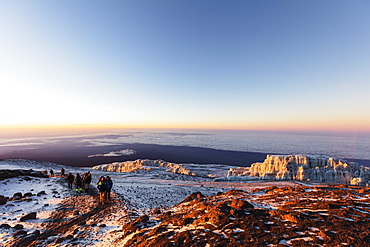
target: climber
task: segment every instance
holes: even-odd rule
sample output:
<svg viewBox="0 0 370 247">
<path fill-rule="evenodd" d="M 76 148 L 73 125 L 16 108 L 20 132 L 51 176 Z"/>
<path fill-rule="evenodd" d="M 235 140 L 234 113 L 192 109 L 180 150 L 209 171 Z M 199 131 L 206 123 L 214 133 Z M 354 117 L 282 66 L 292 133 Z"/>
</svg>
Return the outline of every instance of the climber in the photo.
<svg viewBox="0 0 370 247">
<path fill-rule="evenodd" d="M 87 173 L 84 173 L 82 178 L 83 182 L 83 186 L 85 190 L 86 193 L 89 189 L 89 188 L 91 181 L 91 174 L 89 170 Z"/>
<path fill-rule="evenodd" d="M 71 190 L 72 188 L 72 186 L 75 179 L 74 175 L 71 173 L 69 173 L 66 180 L 68 181 L 68 186 Z"/>
<path fill-rule="evenodd" d="M 105 191 L 106 200 L 109 201 L 111 200 L 111 197 L 110 193 L 113 185 L 113 182 L 109 176 L 107 176 L 105 181 L 106 187 L 106 193 Z"/>
<path fill-rule="evenodd" d="M 106 195 L 106 188 L 105 179 L 102 175 L 98 180 L 97 184 L 97 188 L 99 191 L 99 204 L 103 204 L 104 206 Z"/>
<path fill-rule="evenodd" d="M 83 192 L 82 191 L 82 179 L 80 175 L 79 174 L 78 172 L 75 178 L 75 181 L 76 189 L 75 189 L 77 193 Z"/>
</svg>

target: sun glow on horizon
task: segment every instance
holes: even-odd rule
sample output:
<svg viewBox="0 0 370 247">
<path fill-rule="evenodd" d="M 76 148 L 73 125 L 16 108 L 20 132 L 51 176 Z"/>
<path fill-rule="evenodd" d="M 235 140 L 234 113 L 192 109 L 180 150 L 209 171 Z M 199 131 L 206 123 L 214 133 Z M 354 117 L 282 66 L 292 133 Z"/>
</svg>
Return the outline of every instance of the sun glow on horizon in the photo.
<svg viewBox="0 0 370 247">
<path fill-rule="evenodd" d="M 186 2 L 170 1 L 163 4 L 155 2 L 119 1 L 109 4 L 101 2 L 90 3 L 84 0 L 76 2 L 66 0 L 41 3 L 35 1 L 23 2 L 14 1 L 4 4 L 0 10 L 0 28 L 6 38 L 0 40 L 1 55 L 0 60 L 0 84 L 2 93 L 0 99 L 0 134 L 22 132 L 83 131 L 122 128 L 201 129 L 328 131 L 370 131 L 370 92 L 369 74 L 370 60 L 369 3 L 361 2 L 349 8 L 346 3 L 322 3 L 309 1 L 292 4 L 284 1 L 274 4 L 263 2 L 214 3 L 206 0 L 202 5 Z"/>
<path fill-rule="evenodd" d="M 12 136 L 22 137 L 31 135 L 34 136 L 43 135 L 66 134 L 76 133 L 77 134 L 85 134 L 111 132 L 116 132 L 128 130 L 151 130 L 168 130 L 172 129 L 177 130 L 215 130 L 256 131 L 299 132 L 359 132 L 370 133 L 370 129 L 365 127 L 363 128 L 358 128 L 338 127 L 334 129 L 332 125 L 326 126 L 321 126 L 318 128 L 309 127 L 285 126 L 274 128 L 270 126 L 264 126 L 262 125 L 246 127 L 239 126 L 201 125 L 188 126 L 182 125 L 153 125 L 137 124 L 133 125 L 111 124 L 72 124 L 68 125 L 0 125 L 0 138 L 6 138 Z"/>
</svg>

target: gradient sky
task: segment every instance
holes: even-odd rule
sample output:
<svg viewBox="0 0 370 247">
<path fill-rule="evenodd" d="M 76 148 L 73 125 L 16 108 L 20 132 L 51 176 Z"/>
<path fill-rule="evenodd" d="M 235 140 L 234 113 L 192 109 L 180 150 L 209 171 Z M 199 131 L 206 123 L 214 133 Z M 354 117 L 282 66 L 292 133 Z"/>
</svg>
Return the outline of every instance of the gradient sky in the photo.
<svg viewBox="0 0 370 247">
<path fill-rule="evenodd" d="M 0 104 L 0 126 L 107 125 L 129 127 L 275 129 L 370 130 L 370 1 L 240 1 L 212 0 L 182 1 L 178 0 L 72 1 L 10 1 L 0 0 L 0 83 L 1 87 Z"/>
</svg>

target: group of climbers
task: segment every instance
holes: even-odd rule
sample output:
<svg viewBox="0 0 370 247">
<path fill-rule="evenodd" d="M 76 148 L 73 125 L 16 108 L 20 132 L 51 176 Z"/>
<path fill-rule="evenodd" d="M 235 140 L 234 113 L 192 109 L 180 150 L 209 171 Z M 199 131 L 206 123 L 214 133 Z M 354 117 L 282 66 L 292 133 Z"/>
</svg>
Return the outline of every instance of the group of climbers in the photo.
<svg viewBox="0 0 370 247">
<path fill-rule="evenodd" d="M 65 177 L 65 170 L 63 167 L 60 172 L 60 177 Z M 51 169 L 49 170 L 50 174 L 50 177 L 54 177 L 55 174 L 53 169 Z M 48 175 L 48 171 L 46 170 L 45 169 L 42 173 L 46 175 Z"/>
<path fill-rule="evenodd" d="M 75 189 L 76 193 L 81 193 L 84 188 L 87 193 L 90 188 L 91 180 L 91 175 L 90 170 L 82 175 L 82 177 L 81 177 L 78 172 L 75 177 L 72 173 L 68 174 L 66 179 L 68 182 L 68 187 L 73 190 L 73 184 L 75 185 Z M 105 176 L 98 177 L 97 188 L 99 192 L 99 203 L 104 205 L 107 202 L 111 201 L 111 190 L 113 186 L 113 182 L 109 176 L 103 177 Z"/>
<path fill-rule="evenodd" d="M 60 176 L 62 177 L 66 177 L 66 179 L 68 183 L 68 187 L 73 190 L 73 185 L 75 185 L 75 189 L 76 193 L 81 193 L 84 189 L 86 193 L 87 192 L 89 191 L 92 178 L 90 171 L 86 172 L 81 177 L 79 173 L 76 174 L 76 176 L 71 173 L 66 174 L 65 176 L 65 171 L 63 167 L 60 172 Z M 98 177 L 97 188 L 99 192 L 99 203 L 104 205 L 107 202 L 111 201 L 111 191 L 113 184 L 113 182 L 109 176 L 103 177 L 105 176 Z M 50 177 L 54 177 L 54 173 L 53 169 L 50 169 Z M 47 171 L 43 172 L 47 174 Z"/>
<path fill-rule="evenodd" d="M 66 179 L 68 182 L 68 186 L 71 190 L 73 188 L 73 184 L 75 184 L 75 189 L 77 193 L 81 193 L 84 187 L 86 193 L 88 191 L 91 183 L 91 174 L 89 170 L 88 172 L 84 173 L 81 178 L 79 173 L 75 174 L 77 175 L 75 176 L 71 173 L 69 173 Z"/>
</svg>

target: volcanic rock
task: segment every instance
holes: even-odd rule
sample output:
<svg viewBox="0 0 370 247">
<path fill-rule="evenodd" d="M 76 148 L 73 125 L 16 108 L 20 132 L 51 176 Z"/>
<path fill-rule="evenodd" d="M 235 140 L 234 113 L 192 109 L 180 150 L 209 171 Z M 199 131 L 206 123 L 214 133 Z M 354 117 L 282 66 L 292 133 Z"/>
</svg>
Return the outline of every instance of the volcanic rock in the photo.
<svg viewBox="0 0 370 247">
<path fill-rule="evenodd" d="M 254 206 L 248 202 L 244 200 L 237 199 L 233 199 L 235 200 L 232 200 L 230 206 L 237 209 L 244 210 L 249 208 L 252 209 L 254 208 Z"/>
<path fill-rule="evenodd" d="M 8 229 L 12 227 L 8 224 L 4 223 L 0 225 L 0 228 L 3 228 Z"/>
<path fill-rule="evenodd" d="M 47 178 L 48 176 L 38 171 L 33 171 L 32 169 L 28 170 L 12 170 L 6 169 L 8 170 L 0 170 L 0 180 L 6 179 L 7 178 L 11 178 L 21 176 L 27 176 L 38 177 Z M 32 178 L 25 178 L 30 180 Z"/>
<path fill-rule="evenodd" d="M 12 228 L 19 230 L 24 228 L 25 227 L 21 224 L 17 224 Z"/>
<path fill-rule="evenodd" d="M 128 224 L 124 225 L 122 229 L 126 236 L 144 227 L 146 222 L 150 219 L 149 218 L 147 215 L 142 215 L 133 221 Z"/>
<path fill-rule="evenodd" d="M 13 194 L 12 199 L 21 199 L 23 197 L 21 192 L 16 192 L 18 193 Z"/>
<path fill-rule="evenodd" d="M 20 231 L 16 231 L 13 235 L 13 237 L 18 237 L 27 235 L 27 231 L 23 230 L 18 230 Z"/>
<path fill-rule="evenodd" d="M 34 196 L 34 194 L 30 192 L 28 192 L 24 194 L 23 197 L 29 197 Z"/>
<path fill-rule="evenodd" d="M 27 181 L 31 181 L 32 179 L 32 178 L 25 176 L 27 177 L 23 177 L 23 180 Z"/>
<path fill-rule="evenodd" d="M 37 236 L 39 236 L 41 232 L 39 231 L 41 230 L 35 230 L 30 234 Z"/>
<path fill-rule="evenodd" d="M 152 212 L 152 214 L 160 214 L 161 212 L 162 211 L 158 208 L 155 208 Z"/>
<path fill-rule="evenodd" d="M 30 213 L 29 213 L 22 217 L 20 219 L 21 222 L 32 219 L 36 219 L 37 214 L 36 212 L 32 212 Z"/>
<path fill-rule="evenodd" d="M 64 237 L 60 237 L 56 239 L 54 243 L 57 244 L 59 244 L 66 240 L 66 238 Z"/>
<path fill-rule="evenodd" d="M 3 205 L 7 203 L 7 198 L 3 196 L 0 195 L 0 205 Z"/>
<path fill-rule="evenodd" d="M 205 196 L 200 192 L 195 192 L 193 193 L 187 197 L 181 202 L 184 203 L 182 202 L 187 202 L 197 199 L 199 199 Z"/>
<path fill-rule="evenodd" d="M 46 195 L 46 192 L 45 191 L 41 191 L 37 193 L 37 196 Z"/>
<path fill-rule="evenodd" d="M 152 247 L 159 246 L 182 246 L 223 246 L 227 247 L 258 246 L 286 246 L 285 242 L 290 246 L 367 246 L 370 242 L 370 207 L 370 190 L 349 186 L 345 188 L 333 185 L 325 187 L 287 187 L 283 188 L 273 187 L 257 190 L 253 193 L 239 190 L 234 190 L 214 196 L 204 197 L 200 199 L 185 200 L 159 215 L 154 215 L 150 219 L 145 218 L 145 223 L 133 220 L 123 227 L 125 231 L 122 246 Z M 267 208 L 263 205 L 267 202 L 275 206 Z"/>
</svg>

